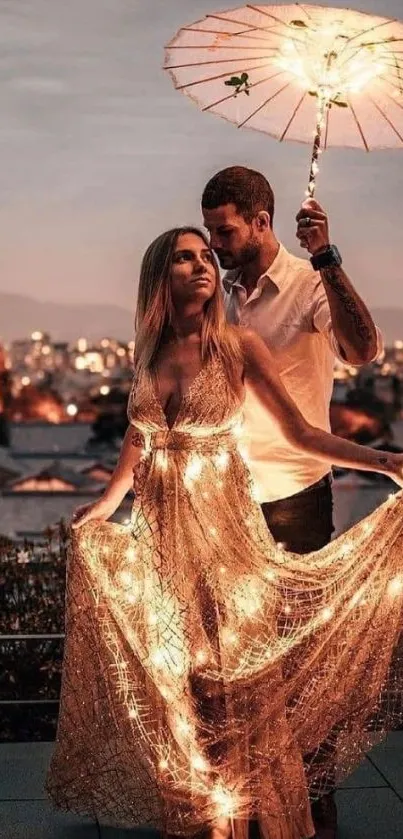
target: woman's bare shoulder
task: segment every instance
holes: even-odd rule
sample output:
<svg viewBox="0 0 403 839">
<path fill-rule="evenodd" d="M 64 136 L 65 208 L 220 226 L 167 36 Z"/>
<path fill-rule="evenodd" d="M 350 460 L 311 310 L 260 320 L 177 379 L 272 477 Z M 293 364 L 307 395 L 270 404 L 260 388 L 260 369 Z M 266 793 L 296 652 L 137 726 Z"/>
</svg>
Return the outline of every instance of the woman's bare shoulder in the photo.
<svg viewBox="0 0 403 839">
<path fill-rule="evenodd" d="M 248 327 L 236 326 L 239 343 L 244 356 L 244 358 L 258 358 L 263 356 L 266 360 L 270 353 L 266 343 L 263 340 L 254 330 Z"/>
</svg>

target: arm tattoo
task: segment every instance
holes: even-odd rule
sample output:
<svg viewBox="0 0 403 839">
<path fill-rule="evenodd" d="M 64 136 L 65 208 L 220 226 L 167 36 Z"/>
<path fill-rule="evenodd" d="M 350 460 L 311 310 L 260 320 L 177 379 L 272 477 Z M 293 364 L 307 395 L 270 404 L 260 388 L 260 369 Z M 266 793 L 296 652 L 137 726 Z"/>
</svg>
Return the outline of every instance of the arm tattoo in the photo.
<svg viewBox="0 0 403 839">
<path fill-rule="evenodd" d="M 321 275 L 332 289 L 334 293 L 338 296 L 344 307 L 346 312 L 350 315 L 354 323 L 357 335 L 364 341 L 369 342 L 374 339 L 373 331 L 365 320 L 365 316 L 361 313 L 357 304 L 347 288 L 344 285 L 338 268 L 334 266 L 321 269 Z"/>
</svg>

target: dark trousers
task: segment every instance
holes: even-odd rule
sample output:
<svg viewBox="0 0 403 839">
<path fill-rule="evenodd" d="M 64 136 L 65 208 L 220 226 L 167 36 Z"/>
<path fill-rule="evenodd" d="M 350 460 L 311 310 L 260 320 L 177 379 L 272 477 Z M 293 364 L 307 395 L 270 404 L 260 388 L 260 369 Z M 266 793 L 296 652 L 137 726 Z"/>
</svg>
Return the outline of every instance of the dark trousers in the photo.
<svg viewBox="0 0 403 839">
<path fill-rule="evenodd" d="M 333 505 L 330 474 L 310 487 L 295 495 L 273 502 L 262 503 L 262 509 L 268 528 L 276 542 L 284 543 L 284 549 L 299 554 L 303 554 L 318 550 L 330 542 L 333 529 Z M 306 755 L 305 760 L 308 765 L 314 763 L 320 767 L 321 759 L 328 760 L 330 752 L 334 752 L 334 744 L 324 743 L 315 755 Z M 312 789 L 312 798 L 320 797 L 320 791 Z M 331 783 L 335 787 L 335 778 Z"/>
<path fill-rule="evenodd" d="M 308 553 L 319 549 L 330 542 L 333 529 L 333 505 L 330 474 L 310 487 L 290 497 L 276 501 L 263 503 L 261 507 L 268 527 L 276 542 L 282 542 L 286 550 L 300 554 Z"/>
</svg>

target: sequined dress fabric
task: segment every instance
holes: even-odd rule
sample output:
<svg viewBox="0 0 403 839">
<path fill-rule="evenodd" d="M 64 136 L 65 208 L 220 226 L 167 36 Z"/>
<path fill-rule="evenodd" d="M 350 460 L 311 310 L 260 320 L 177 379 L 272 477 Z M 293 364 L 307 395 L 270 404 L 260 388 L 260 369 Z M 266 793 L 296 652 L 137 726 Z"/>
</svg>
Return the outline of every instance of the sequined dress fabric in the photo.
<svg viewBox="0 0 403 839">
<path fill-rule="evenodd" d="M 219 360 L 208 361 L 183 399 L 173 427 L 169 428 L 150 376 L 133 386 L 128 408 L 134 443 L 143 451 L 134 475 L 135 499 L 130 526 L 94 521 L 75 532 L 69 556 L 66 603 L 66 637 L 57 742 L 47 778 L 47 792 L 58 807 L 99 818 L 100 823 L 124 826 L 149 825 L 176 834 L 193 835 L 224 815 L 231 817 L 235 836 L 246 837 L 247 818 L 258 819 L 264 839 L 306 839 L 314 834 L 308 797 L 322 795 L 357 766 L 365 752 L 403 719 L 403 547 L 402 496 L 398 492 L 367 518 L 320 551 L 303 556 L 285 552 L 268 534 L 240 440 L 242 404 L 231 390 Z"/>
</svg>

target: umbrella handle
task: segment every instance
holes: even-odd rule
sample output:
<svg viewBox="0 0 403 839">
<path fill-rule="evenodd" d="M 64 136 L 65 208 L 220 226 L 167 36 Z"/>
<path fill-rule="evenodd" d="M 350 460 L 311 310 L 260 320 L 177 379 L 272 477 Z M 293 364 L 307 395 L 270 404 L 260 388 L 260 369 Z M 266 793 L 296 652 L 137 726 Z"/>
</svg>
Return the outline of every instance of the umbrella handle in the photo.
<svg viewBox="0 0 403 839">
<path fill-rule="evenodd" d="M 323 130 L 325 126 L 330 105 L 329 99 L 319 95 L 319 103 L 317 113 L 317 118 L 313 145 L 311 158 L 311 162 L 308 186 L 306 193 L 307 198 L 313 198 L 315 193 L 316 185 L 316 178 L 319 170 L 318 161 L 319 155 L 323 152 L 321 147 Z"/>
</svg>

